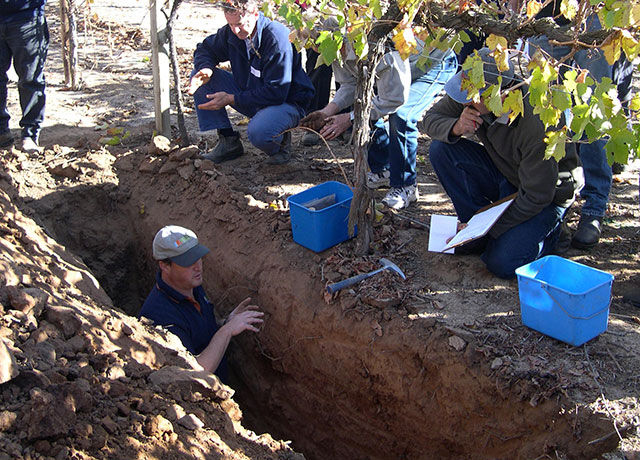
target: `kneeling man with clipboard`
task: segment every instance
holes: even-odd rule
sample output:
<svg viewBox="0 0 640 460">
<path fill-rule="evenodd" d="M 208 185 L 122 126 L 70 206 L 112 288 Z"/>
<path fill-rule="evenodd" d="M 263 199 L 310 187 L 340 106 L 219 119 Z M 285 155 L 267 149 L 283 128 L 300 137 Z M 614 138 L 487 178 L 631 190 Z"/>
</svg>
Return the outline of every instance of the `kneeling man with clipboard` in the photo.
<svg viewBox="0 0 640 460">
<path fill-rule="evenodd" d="M 467 77 L 465 71 L 460 71 L 445 86 L 446 95 L 426 113 L 423 123 L 424 130 L 432 139 L 430 150 L 431 163 L 446 192 L 452 201 L 460 222 L 466 223 L 480 210 L 515 193 L 515 198 L 493 225 L 485 236 L 458 247 L 456 251 L 479 252 L 489 271 L 502 278 L 515 277 L 515 269 L 552 252 L 560 234 L 561 223 L 565 213 L 584 184 L 584 177 L 574 144 L 566 144 L 566 156 L 557 162 L 554 158 L 545 159 L 545 127 L 528 102 L 527 97 L 523 97 L 523 112 L 510 121 L 508 112 L 497 118 L 486 106 L 478 94 L 476 103 L 462 87 Z M 505 72 L 499 71 L 489 49 L 483 48 L 476 53 L 482 61 L 485 85 L 480 94 L 496 84 L 504 101 L 509 89 L 528 94 L 528 87 L 516 81 L 513 62 Z M 462 136 L 476 134 L 481 143 L 475 142 Z"/>
</svg>

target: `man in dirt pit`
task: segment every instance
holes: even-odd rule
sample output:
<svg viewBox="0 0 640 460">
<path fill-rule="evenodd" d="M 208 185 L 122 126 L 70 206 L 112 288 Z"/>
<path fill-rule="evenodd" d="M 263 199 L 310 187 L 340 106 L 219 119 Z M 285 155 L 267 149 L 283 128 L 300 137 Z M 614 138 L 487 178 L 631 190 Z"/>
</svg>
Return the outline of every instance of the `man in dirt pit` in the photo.
<svg viewBox="0 0 640 460">
<path fill-rule="evenodd" d="M 158 261 L 159 269 L 156 276 L 156 284 L 144 303 L 138 316 L 148 318 L 158 325 L 164 326 L 179 338 L 187 350 L 193 354 L 200 365 L 206 370 L 215 373 L 225 384 L 227 379 L 226 363 L 224 357 L 231 338 L 245 331 L 258 332 L 258 328 L 263 322 L 263 314 L 256 305 L 250 304 L 251 298 L 245 299 L 233 310 L 221 326 L 217 324 L 214 314 L 213 306 L 207 297 L 202 286 L 203 257 L 210 252 L 208 248 L 199 243 L 195 232 L 182 227 L 173 225 L 164 227 L 158 231 L 153 241 L 153 258 Z"/>
<path fill-rule="evenodd" d="M 584 184 L 584 175 L 574 144 L 566 144 L 566 155 L 559 162 L 552 158 L 545 160 L 545 127 L 530 105 L 527 96 L 523 97 L 523 112 L 509 124 L 509 112 L 498 117 L 489 111 L 482 100 L 473 101 L 461 87 L 465 74 L 459 71 L 445 86 L 446 95 L 427 112 L 423 121 L 423 129 L 432 139 L 429 152 L 432 166 L 454 206 L 459 220 L 465 224 L 480 209 L 512 194 L 516 194 L 515 200 L 493 226 L 485 237 L 462 246 L 462 253 L 478 252 L 489 271 L 502 278 L 515 277 L 515 269 L 553 251 L 560 235 L 563 216 Z M 509 89 L 527 94 L 528 87 L 519 85 L 512 61 L 506 71 L 500 73 L 490 49 L 484 48 L 477 52 L 477 58 L 482 60 L 485 84 L 481 94 L 491 85 L 499 85 L 500 94 L 504 101 Z M 475 134 L 481 143 L 464 138 Z"/>
<path fill-rule="evenodd" d="M 194 70 L 191 77 L 189 93 L 193 94 L 201 133 L 218 130 L 218 145 L 203 157 L 219 163 L 239 157 L 245 152 L 238 132 L 233 129 L 226 110 L 227 105 L 251 118 L 247 128 L 247 135 L 253 145 L 268 155 L 266 162 L 270 164 L 285 164 L 291 160 L 291 132 L 286 130 L 296 127 L 314 93 L 313 85 L 302 68 L 300 55 L 289 41 L 289 30 L 282 24 L 267 18 L 259 11 L 259 3 L 255 0 L 232 0 L 222 5 L 227 24 L 199 44 L 194 54 Z M 232 73 L 216 68 L 218 63 L 230 61 Z"/>
</svg>

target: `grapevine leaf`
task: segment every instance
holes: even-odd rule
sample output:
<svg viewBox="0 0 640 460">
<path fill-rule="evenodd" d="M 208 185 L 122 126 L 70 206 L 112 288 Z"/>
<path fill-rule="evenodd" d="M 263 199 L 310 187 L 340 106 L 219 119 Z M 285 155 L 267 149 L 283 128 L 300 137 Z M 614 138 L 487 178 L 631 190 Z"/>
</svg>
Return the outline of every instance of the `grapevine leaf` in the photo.
<svg viewBox="0 0 640 460">
<path fill-rule="evenodd" d="M 518 116 L 524 112 L 524 108 L 522 92 L 518 90 L 509 91 L 503 103 L 503 110 L 509 113 L 509 123 L 513 122 Z"/>
<path fill-rule="evenodd" d="M 486 39 L 486 46 L 492 50 L 500 49 L 502 50 L 507 48 L 508 44 L 506 38 L 494 34 L 490 34 Z"/>
<path fill-rule="evenodd" d="M 566 19 L 573 20 L 577 13 L 578 8 L 578 4 L 577 0 L 562 0 L 560 7 L 560 12 Z"/>
<path fill-rule="evenodd" d="M 545 154 L 544 158 L 548 159 L 553 157 L 557 161 L 561 160 L 565 155 L 565 148 L 567 140 L 566 127 L 562 129 L 555 131 L 547 131 L 545 139 L 547 146 L 545 150 Z"/>
<path fill-rule="evenodd" d="M 539 13 L 543 6 L 543 3 L 538 0 L 531 0 L 527 2 L 527 7 L 526 9 L 528 18 L 532 18 L 534 17 Z"/>
<path fill-rule="evenodd" d="M 561 111 L 563 111 L 571 107 L 572 103 L 571 95 L 564 90 L 562 86 L 556 86 L 551 89 L 552 93 L 552 102 L 555 107 Z"/>
<path fill-rule="evenodd" d="M 492 85 L 482 94 L 482 99 L 486 107 L 495 115 L 499 117 L 503 114 L 503 107 L 500 89 L 502 77 L 498 77 L 498 84 Z"/>
</svg>

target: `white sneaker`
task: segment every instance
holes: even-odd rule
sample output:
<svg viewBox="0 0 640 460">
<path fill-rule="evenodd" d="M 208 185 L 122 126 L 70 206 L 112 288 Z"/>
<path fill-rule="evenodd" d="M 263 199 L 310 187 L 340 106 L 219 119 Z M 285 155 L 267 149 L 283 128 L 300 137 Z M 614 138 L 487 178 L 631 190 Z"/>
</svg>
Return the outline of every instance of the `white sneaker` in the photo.
<svg viewBox="0 0 640 460">
<path fill-rule="evenodd" d="M 22 137 L 21 149 L 23 152 L 32 154 L 41 152 L 41 149 L 33 138 L 29 137 L 24 137 L 23 139 Z"/>
<path fill-rule="evenodd" d="M 390 190 L 382 201 L 387 207 L 398 210 L 406 208 L 413 202 L 418 201 L 419 193 L 416 185 L 410 185 L 396 188 L 396 186 Z"/>
<path fill-rule="evenodd" d="M 390 181 L 390 173 L 388 170 L 384 170 L 379 173 L 367 172 L 367 187 L 371 189 L 376 189 L 382 187 L 389 187 Z"/>
</svg>

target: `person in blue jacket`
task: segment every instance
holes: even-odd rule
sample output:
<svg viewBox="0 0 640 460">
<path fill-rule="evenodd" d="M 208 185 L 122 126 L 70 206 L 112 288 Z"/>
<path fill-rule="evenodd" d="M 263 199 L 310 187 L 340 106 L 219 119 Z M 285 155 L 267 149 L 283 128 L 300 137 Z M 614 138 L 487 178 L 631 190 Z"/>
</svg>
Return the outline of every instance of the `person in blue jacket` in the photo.
<svg viewBox="0 0 640 460">
<path fill-rule="evenodd" d="M 9 128 L 10 115 L 7 110 L 8 84 L 7 72 L 12 63 L 18 78 L 18 91 L 22 114 L 20 122 L 21 132 L 21 149 L 28 153 L 39 152 L 38 142 L 45 109 L 45 89 L 44 68 L 49 42 L 49 33 L 44 12 L 45 0 L 0 0 L 0 147 L 10 146 L 14 140 Z"/>
<path fill-rule="evenodd" d="M 186 349 L 195 356 L 197 361 L 205 370 L 215 373 L 225 384 L 227 377 L 224 355 L 232 337 L 248 330 L 258 332 L 257 326 L 262 325 L 264 312 L 259 311 L 257 306 L 250 304 L 251 299 L 247 298 L 232 311 L 220 327 L 216 322 L 213 306 L 206 295 L 202 285 L 203 280 L 202 259 L 210 250 L 199 242 L 194 232 L 183 227 L 171 225 L 164 227 L 157 232 L 153 242 L 153 256 L 159 266 L 154 287 L 142 306 L 139 316 L 150 319 L 157 325 L 163 326 L 178 337 Z"/>
<path fill-rule="evenodd" d="M 283 164 L 289 162 L 291 157 L 291 132 L 286 130 L 297 126 L 299 121 L 305 114 L 305 109 L 314 94 L 313 85 L 302 68 L 300 55 L 289 41 L 289 30 L 282 24 L 267 18 L 260 12 L 257 0 L 235 0 L 222 6 L 227 24 L 199 44 L 194 54 L 194 70 L 191 77 L 190 91 L 194 98 L 201 133 L 217 129 L 219 141 L 216 147 L 203 156 L 217 163 L 235 158 L 245 153 L 238 132 L 234 132 L 225 107 L 230 106 L 251 119 L 248 125 L 247 134 L 251 143 L 268 155 L 267 164 Z M 229 61 L 231 65 L 231 73 L 217 68 L 218 63 Z"/>
</svg>

